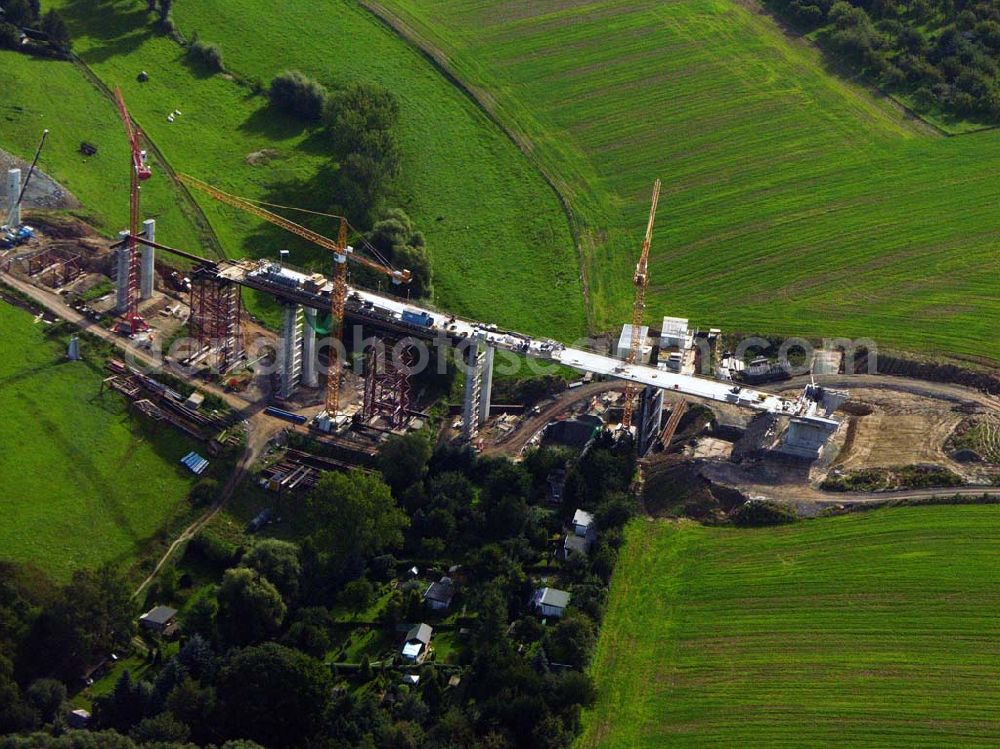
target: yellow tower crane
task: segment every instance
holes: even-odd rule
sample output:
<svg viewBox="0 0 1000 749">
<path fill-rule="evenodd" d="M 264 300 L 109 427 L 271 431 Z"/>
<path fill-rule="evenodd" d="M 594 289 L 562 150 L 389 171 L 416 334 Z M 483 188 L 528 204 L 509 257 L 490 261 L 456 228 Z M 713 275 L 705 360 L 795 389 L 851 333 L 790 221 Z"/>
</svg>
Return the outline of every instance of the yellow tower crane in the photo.
<svg viewBox="0 0 1000 749">
<path fill-rule="evenodd" d="M 347 263 L 348 259 L 388 276 L 394 284 L 409 283 L 412 279 L 411 271 L 405 269 L 397 270 L 388 265 L 354 254 L 353 249 L 347 243 L 348 221 L 339 216 L 340 223 L 338 239 L 334 241 L 268 210 L 246 199 L 229 194 L 202 181 L 185 174 L 179 174 L 178 178 L 186 185 L 204 192 L 219 201 L 257 216 L 334 253 L 334 264 L 332 277 L 333 289 L 331 295 L 331 335 L 340 342 L 343 334 L 343 321 L 347 292 Z M 333 421 L 339 410 L 340 382 L 336 347 L 331 347 L 325 404 L 327 416 Z"/>
<path fill-rule="evenodd" d="M 650 212 L 645 236 L 634 276 L 635 294 L 634 298 L 630 347 L 626 357 L 627 364 L 635 364 L 642 342 L 641 330 L 644 314 L 646 289 L 648 285 L 648 259 L 661 185 L 658 178 L 654 184 Z M 636 387 L 633 382 L 628 382 L 626 387 L 622 420 L 622 425 L 626 430 L 631 426 L 636 392 Z"/>
</svg>

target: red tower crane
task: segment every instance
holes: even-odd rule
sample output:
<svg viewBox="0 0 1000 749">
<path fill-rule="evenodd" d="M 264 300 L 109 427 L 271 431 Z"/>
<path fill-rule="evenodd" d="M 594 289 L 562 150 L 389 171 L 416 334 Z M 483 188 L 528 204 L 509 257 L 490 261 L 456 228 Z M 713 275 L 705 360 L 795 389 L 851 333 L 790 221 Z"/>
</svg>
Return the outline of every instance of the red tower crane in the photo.
<svg viewBox="0 0 1000 749">
<path fill-rule="evenodd" d="M 117 330 L 122 333 L 133 334 L 149 329 L 138 311 L 139 293 L 140 258 L 136 238 L 139 232 L 140 210 L 140 183 L 150 178 L 152 172 L 146 162 L 146 152 L 141 148 L 140 139 L 142 134 L 131 118 L 128 111 L 120 89 L 116 87 L 115 98 L 121 119 L 124 125 L 131 152 L 130 217 L 128 241 L 126 247 L 127 256 L 126 295 L 126 304 Z"/>
<path fill-rule="evenodd" d="M 642 341 L 641 330 L 645 307 L 645 295 L 648 284 L 648 259 L 661 185 L 658 178 L 654 184 L 650 212 L 645 236 L 633 280 L 635 287 L 630 348 L 627 353 L 626 360 L 628 364 L 634 364 L 639 357 Z M 622 425 L 626 430 L 631 426 L 636 390 L 635 384 L 629 381 L 626 388 L 622 421 Z"/>
</svg>

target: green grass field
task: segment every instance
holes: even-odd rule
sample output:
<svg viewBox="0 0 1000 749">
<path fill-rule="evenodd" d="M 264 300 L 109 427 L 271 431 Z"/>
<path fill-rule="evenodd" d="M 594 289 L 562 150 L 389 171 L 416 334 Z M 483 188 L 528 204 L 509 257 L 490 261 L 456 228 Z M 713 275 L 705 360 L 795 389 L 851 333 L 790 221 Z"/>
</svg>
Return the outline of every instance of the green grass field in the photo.
<svg viewBox="0 0 1000 749">
<path fill-rule="evenodd" d="M 597 707 L 586 714 L 580 747 L 949 747 L 996 746 L 1000 741 L 1000 722 L 997 718 L 997 685 L 1000 680 L 1000 561 L 1000 506 L 939 506 L 882 510 L 770 529 L 748 530 L 640 520 L 630 525 L 615 576 L 593 668 L 599 692 Z"/>
<path fill-rule="evenodd" d="M 645 224 L 652 181 L 661 176 L 665 185 L 653 246 L 648 322 L 664 314 L 690 316 L 696 323 L 785 334 L 869 336 L 885 345 L 1000 358 L 1000 341 L 992 334 L 1000 314 L 992 271 L 999 255 L 1000 131 L 947 139 L 930 133 L 866 91 L 826 72 L 819 53 L 804 41 L 792 39 L 752 4 L 725 0 L 570 0 L 530 3 L 519 0 L 381 0 L 424 39 L 442 50 L 458 77 L 489 95 L 497 115 L 529 142 L 532 156 L 562 187 L 589 242 L 587 263 L 595 317 L 602 327 L 615 327 L 628 317 L 631 275 Z"/>
<path fill-rule="evenodd" d="M 30 161 L 44 128 L 51 130 L 40 161 L 40 167 L 74 194 L 83 206 L 82 213 L 100 229 L 111 236 L 128 226 L 129 155 L 123 128 L 113 104 L 72 63 L 35 58 L 9 51 L 0 51 L 0 147 Z M 185 213 L 168 181 L 160 178 L 148 182 L 142 194 L 145 217 L 157 219 L 159 224 L 169 227 L 172 239 L 180 245 L 196 246 L 199 234 Z M 91 157 L 83 156 L 78 149 L 83 140 L 98 147 L 97 153 Z"/>
<path fill-rule="evenodd" d="M 397 203 L 408 211 L 426 238 L 434 262 L 437 302 L 448 309 L 547 334 L 573 338 L 585 330 L 577 255 L 556 195 L 504 134 L 420 55 L 353 2 L 338 0 L 324 5 L 322 14 L 310 0 L 282 3 L 279 19 L 273 5 L 259 0 L 222 0 L 213 4 L 177 3 L 173 14 L 179 30 L 221 44 L 227 65 L 240 77 L 267 82 L 284 69 L 297 67 L 331 85 L 366 79 L 384 83 L 399 96 L 404 159 Z M 186 63 L 181 46 L 157 32 L 139 1 L 113 0 L 96 5 L 59 2 L 71 25 L 78 54 L 105 83 L 121 85 L 134 116 L 175 167 L 238 194 L 317 208 L 326 207 L 322 170 L 330 149 L 325 135 L 268 110 L 266 99 L 222 75 L 210 76 Z M 296 244 L 292 236 L 263 229 L 257 220 L 199 197 L 228 254 L 235 256 L 275 256 L 285 244 L 293 247 L 292 263 L 328 263 L 324 250 Z M 278 153 L 265 164 L 248 165 L 247 155 L 268 148 Z M 175 242 L 169 226 L 157 228 L 165 243 Z M 310 30 L 290 43 L 289 28 Z M 148 84 L 135 81 L 140 69 L 151 75 Z M 166 115 L 177 108 L 183 114 L 170 124 Z"/>
<path fill-rule="evenodd" d="M 116 392 L 98 394 L 103 374 L 85 361 L 66 362 L 63 341 L 51 341 L 29 313 L 0 302 L 0 326 L 3 330 L 5 355 L 0 362 L 0 408 L 4 416 L 0 424 L 0 475 L 4 478 L 0 498 L 0 557 L 37 565 L 62 581 L 75 570 L 111 560 L 132 562 L 143 543 L 180 511 L 192 482 L 177 461 L 195 445 L 165 426 L 154 432 L 128 415 L 124 401 Z"/>
</svg>

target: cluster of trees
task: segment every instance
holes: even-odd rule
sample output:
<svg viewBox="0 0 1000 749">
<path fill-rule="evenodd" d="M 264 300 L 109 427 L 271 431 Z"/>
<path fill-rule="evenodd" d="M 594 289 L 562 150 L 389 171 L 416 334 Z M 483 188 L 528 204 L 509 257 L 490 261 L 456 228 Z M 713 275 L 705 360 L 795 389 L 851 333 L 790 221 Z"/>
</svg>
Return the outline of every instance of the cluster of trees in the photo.
<svg viewBox="0 0 1000 749">
<path fill-rule="evenodd" d="M 427 250 L 423 234 L 415 230 L 411 220 L 405 212 L 398 208 L 385 211 L 366 236 L 367 240 L 396 267 L 409 269 L 413 275 L 408 290 L 411 296 L 429 298 L 433 296 L 433 275 L 430 257 Z"/>
<path fill-rule="evenodd" d="M 55 587 L 41 574 L 9 563 L 0 566 L 0 733 L 29 730 L 61 717 L 66 693 L 65 684 L 77 684 L 84 670 L 127 645 L 134 631 L 134 615 L 128 591 L 121 576 L 109 565 L 94 571 L 80 571 L 63 587 Z"/>
<path fill-rule="evenodd" d="M 67 53 L 71 48 L 72 42 L 68 28 L 63 18 L 54 8 L 42 14 L 40 0 L 7 0 L 3 4 L 3 11 L 0 15 L 0 48 L 17 49 L 22 47 L 22 29 L 40 30 L 49 47 L 61 53 Z"/>
<path fill-rule="evenodd" d="M 268 94 L 273 107 L 311 123 L 322 123 L 330 137 L 335 169 L 333 189 L 335 203 L 334 207 L 355 221 L 367 222 L 391 189 L 400 171 L 401 155 L 397 132 L 399 105 L 397 99 L 388 89 L 372 83 L 356 82 L 331 92 L 322 84 L 297 70 L 280 73 L 271 82 Z"/>
<path fill-rule="evenodd" d="M 851 69 L 865 75 L 886 89 L 908 93 L 915 106 L 923 110 L 936 110 L 1000 123 L 1000 86 L 997 75 L 1000 58 L 1000 6 L 986 0 L 851 0 L 770 0 L 770 4 L 797 24 L 807 29 L 820 29 L 820 41 Z"/>
<path fill-rule="evenodd" d="M 332 93 L 324 106 L 323 120 L 335 145 L 335 158 L 339 165 L 334 183 L 335 197 L 345 214 L 367 223 L 390 194 L 401 169 L 401 150 L 398 138 L 399 105 L 397 99 L 388 89 L 372 83 L 356 82 Z"/>
<path fill-rule="evenodd" d="M 303 746 L 323 728 L 331 702 L 332 675 L 320 660 L 275 642 L 220 650 L 197 634 L 188 639 L 177 655 L 160 668 L 153 681 L 136 680 L 126 670 L 110 692 L 94 701 L 94 719 L 101 728 L 128 736 L 140 745 L 156 742 L 191 742 L 200 746 L 243 738 L 273 749 Z"/>
</svg>

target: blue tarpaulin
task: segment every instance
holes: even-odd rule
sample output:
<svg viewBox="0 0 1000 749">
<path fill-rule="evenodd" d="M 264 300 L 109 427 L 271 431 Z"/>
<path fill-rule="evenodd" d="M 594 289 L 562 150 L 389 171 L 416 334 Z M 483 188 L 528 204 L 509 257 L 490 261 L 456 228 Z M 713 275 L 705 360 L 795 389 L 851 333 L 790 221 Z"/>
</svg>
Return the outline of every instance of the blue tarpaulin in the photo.
<svg viewBox="0 0 1000 749">
<path fill-rule="evenodd" d="M 206 469 L 210 462 L 192 450 L 179 461 L 190 469 L 194 473 L 199 475 Z"/>
</svg>

